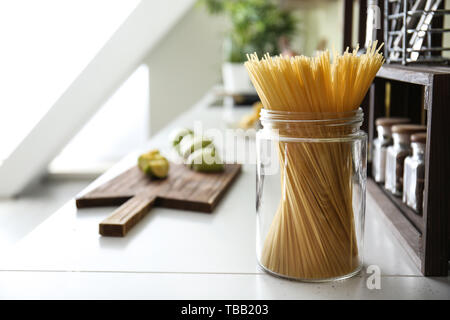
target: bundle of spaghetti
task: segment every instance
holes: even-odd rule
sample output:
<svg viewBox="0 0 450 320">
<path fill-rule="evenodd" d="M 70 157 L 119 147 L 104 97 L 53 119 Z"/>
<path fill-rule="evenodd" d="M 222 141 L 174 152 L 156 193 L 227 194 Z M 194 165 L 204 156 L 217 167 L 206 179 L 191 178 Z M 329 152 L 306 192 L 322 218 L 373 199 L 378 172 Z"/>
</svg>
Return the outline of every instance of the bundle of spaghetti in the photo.
<svg viewBox="0 0 450 320">
<path fill-rule="evenodd" d="M 352 199 L 352 176 L 355 170 L 352 158 L 352 145 L 347 142 L 289 142 L 285 139 L 280 139 L 278 145 L 282 194 L 279 205 L 264 241 L 260 262 L 265 268 L 280 275 L 302 279 L 320 279 L 333 278 L 349 274 L 357 270 L 360 264 Z M 338 118 L 358 109 L 368 89 L 384 60 L 379 52 L 381 48 L 374 42 L 368 49 L 365 54 L 357 55 L 357 48 L 350 53 L 348 49 L 341 55 L 334 51 L 332 60 L 328 51 L 323 52 L 314 57 L 297 56 L 289 57 L 265 55 L 261 60 L 255 54 L 249 55 L 245 65 L 265 110 L 294 112 L 307 115 L 308 119 L 327 119 L 331 116 Z M 280 137 L 293 137 L 334 138 L 350 133 L 352 129 L 347 126 L 298 126 L 279 126 Z"/>
</svg>

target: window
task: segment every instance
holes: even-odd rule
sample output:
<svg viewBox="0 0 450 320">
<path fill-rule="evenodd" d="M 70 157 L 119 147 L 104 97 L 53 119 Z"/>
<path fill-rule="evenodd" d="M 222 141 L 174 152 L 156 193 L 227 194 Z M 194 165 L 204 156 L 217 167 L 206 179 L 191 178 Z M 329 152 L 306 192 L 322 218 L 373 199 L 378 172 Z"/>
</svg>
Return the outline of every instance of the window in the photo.
<svg viewBox="0 0 450 320">
<path fill-rule="evenodd" d="M 133 73 L 90 120 L 83 128 L 69 143 L 50 165 L 50 173 L 64 176 L 81 175 L 94 176 L 104 171 L 121 159 L 125 155 L 144 146 L 149 134 L 149 102 L 148 98 L 149 88 L 149 82 L 148 69 L 146 65 L 142 65 Z"/>
<path fill-rule="evenodd" d="M 134 9 L 140 1 L 136 0 L 67 0 L 63 1 L 53 0 L 13 0 L 15 1 L 0 1 L 0 162 L 8 157 L 13 150 L 81 72 Z"/>
</svg>

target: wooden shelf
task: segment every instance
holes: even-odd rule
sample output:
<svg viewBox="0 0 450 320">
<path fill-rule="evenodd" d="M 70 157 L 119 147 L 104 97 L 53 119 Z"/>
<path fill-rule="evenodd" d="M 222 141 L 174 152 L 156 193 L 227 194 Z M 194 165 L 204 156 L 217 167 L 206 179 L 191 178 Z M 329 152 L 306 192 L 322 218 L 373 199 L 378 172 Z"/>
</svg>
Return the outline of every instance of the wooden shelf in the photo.
<svg viewBox="0 0 450 320">
<path fill-rule="evenodd" d="M 425 276 L 446 276 L 448 272 L 450 224 L 450 109 L 447 105 L 450 101 L 450 67 L 417 65 L 413 66 L 385 65 L 380 70 L 362 107 L 366 116 L 365 128 L 368 132 L 370 148 L 375 135 L 375 118 L 386 116 L 386 102 L 390 102 L 389 110 L 390 116 L 400 116 L 409 117 L 413 122 L 427 124 L 427 143 L 425 153 L 425 166 L 424 201 L 423 216 L 419 215 L 402 203 L 401 199 L 390 194 L 372 180 L 368 181 L 368 191 L 376 199 L 385 215 L 391 223 L 394 231 L 398 235 L 405 247 L 419 267 Z M 390 86 L 390 96 L 386 100 L 386 83 Z"/>
<path fill-rule="evenodd" d="M 386 193 L 373 179 L 369 178 L 367 184 L 367 192 L 373 197 L 388 220 L 392 230 L 404 248 L 405 248 L 409 255 L 419 268 L 421 264 L 422 240 L 422 234 L 402 213 L 401 209 L 396 206 L 392 201 L 389 201 L 389 197 L 387 197 Z"/>
<path fill-rule="evenodd" d="M 446 75 L 450 74 L 450 67 L 442 66 L 414 65 L 409 65 L 407 66 L 391 64 L 382 66 L 376 77 L 385 79 L 399 81 L 413 84 L 424 85 L 432 85 L 433 80 L 435 75 Z"/>
<path fill-rule="evenodd" d="M 417 213 L 405 204 L 402 201 L 401 197 L 399 197 L 395 196 L 385 189 L 382 185 L 378 184 L 376 184 L 383 194 L 385 198 L 387 197 L 396 207 L 400 213 L 402 213 L 413 225 L 421 234 L 424 230 L 424 225 L 423 216 Z"/>
</svg>

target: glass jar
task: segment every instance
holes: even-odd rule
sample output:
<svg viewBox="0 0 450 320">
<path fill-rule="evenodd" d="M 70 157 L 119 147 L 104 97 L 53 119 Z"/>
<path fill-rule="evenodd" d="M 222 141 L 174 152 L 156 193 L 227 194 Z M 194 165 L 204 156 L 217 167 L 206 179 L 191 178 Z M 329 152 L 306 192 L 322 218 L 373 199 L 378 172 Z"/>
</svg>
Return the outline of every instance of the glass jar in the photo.
<svg viewBox="0 0 450 320">
<path fill-rule="evenodd" d="M 425 126 L 410 124 L 402 124 L 392 126 L 393 145 L 388 147 L 386 157 L 385 188 L 396 196 L 401 196 L 403 189 L 403 176 L 404 162 L 405 158 L 411 154 L 410 138 L 413 133 L 425 132 L 426 128 Z"/>
<path fill-rule="evenodd" d="M 367 135 L 359 129 L 363 119 L 362 109 L 347 112 L 333 113 L 311 113 L 272 111 L 263 109 L 260 114 L 262 127 L 257 134 L 257 199 L 256 203 L 257 223 L 257 256 L 260 265 L 267 271 L 278 276 L 305 281 L 327 281 L 347 278 L 358 273 L 362 266 L 367 152 Z"/>
<path fill-rule="evenodd" d="M 425 171 L 425 159 L 426 133 L 419 133 L 411 135 L 411 140 L 412 156 L 406 157 L 404 165 L 403 194 L 402 201 L 418 213 L 422 215 Z"/>
<path fill-rule="evenodd" d="M 384 183 L 385 179 L 385 175 L 386 153 L 388 147 L 391 146 L 393 142 L 392 137 L 391 127 L 396 124 L 408 123 L 410 120 L 407 118 L 376 118 L 377 134 L 378 134 L 377 138 L 373 140 L 372 159 L 372 176 L 375 181 L 379 183 Z"/>
</svg>

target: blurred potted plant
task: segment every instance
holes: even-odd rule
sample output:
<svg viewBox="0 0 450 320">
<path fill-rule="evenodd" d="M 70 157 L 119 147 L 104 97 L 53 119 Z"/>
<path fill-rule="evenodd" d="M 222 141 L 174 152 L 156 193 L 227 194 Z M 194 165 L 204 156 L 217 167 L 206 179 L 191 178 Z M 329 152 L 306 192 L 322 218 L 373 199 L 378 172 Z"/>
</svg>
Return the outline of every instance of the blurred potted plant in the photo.
<svg viewBox="0 0 450 320">
<path fill-rule="evenodd" d="M 256 52 L 260 57 L 266 53 L 273 55 L 280 54 L 279 42 L 281 38 L 285 41 L 289 41 L 295 32 L 296 28 L 296 21 L 293 15 L 289 11 L 281 9 L 276 2 L 269 0 L 199 0 L 200 3 L 204 4 L 211 14 L 226 14 L 231 22 L 231 27 L 226 38 L 224 43 L 225 63 L 223 64 L 222 71 L 225 91 L 229 94 L 251 94 L 255 92 L 243 63 L 246 59 L 246 54 Z"/>
</svg>

